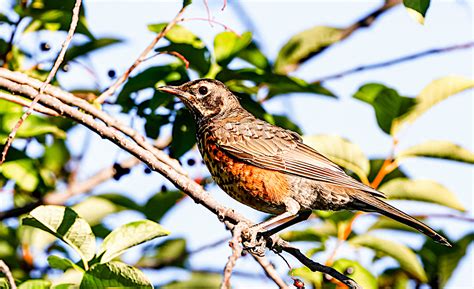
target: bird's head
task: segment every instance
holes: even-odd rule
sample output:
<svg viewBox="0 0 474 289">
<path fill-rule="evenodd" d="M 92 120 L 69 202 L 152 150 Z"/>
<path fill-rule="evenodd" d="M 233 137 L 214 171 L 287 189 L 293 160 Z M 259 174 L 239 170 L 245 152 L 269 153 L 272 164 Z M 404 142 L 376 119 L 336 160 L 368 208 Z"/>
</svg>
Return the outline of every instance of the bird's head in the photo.
<svg viewBox="0 0 474 289">
<path fill-rule="evenodd" d="M 163 86 L 159 88 L 160 90 L 177 96 L 193 114 L 198 119 L 207 118 L 233 110 L 240 107 L 238 99 L 222 82 L 212 79 L 197 79 L 199 80 L 190 81 L 178 86 Z"/>
</svg>

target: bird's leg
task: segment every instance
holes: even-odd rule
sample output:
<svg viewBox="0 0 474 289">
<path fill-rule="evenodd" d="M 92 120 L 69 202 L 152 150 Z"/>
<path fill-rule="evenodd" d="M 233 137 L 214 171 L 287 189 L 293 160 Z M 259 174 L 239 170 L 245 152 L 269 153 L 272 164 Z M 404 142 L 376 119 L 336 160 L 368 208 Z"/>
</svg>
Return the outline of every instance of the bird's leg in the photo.
<svg viewBox="0 0 474 289">
<path fill-rule="evenodd" d="M 286 211 L 283 213 L 270 219 L 260 223 L 253 226 L 247 230 L 247 241 L 243 243 L 245 247 L 250 248 L 260 247 L 261 243 L 265 243 L 266 239 L 276 233 L 292 225 L 307 219 L 311 215 L 311 210 L 304 210 L 300 211 L 301 207 L 300 207 L 299 203 L 292 199 L 290 199 L 285 202 L 286 207 Z M 267 229 L 279 223 L 281 224 L 271 229 Z"/>
</svg>

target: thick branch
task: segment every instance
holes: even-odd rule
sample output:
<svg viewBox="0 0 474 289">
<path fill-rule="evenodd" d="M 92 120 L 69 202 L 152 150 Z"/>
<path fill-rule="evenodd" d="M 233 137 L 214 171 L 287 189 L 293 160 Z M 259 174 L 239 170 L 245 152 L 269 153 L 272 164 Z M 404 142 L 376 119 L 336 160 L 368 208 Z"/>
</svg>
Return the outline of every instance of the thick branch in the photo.
<svg viewBox="0 0 474 289">
<path fill-rule="evenodd" d="M 10 270 L 6 263 L 4 261 L 0 259 L 0 272 L 4 273 L 4 274 L 6 277 L 8 282 L 11 289 L 16 289 L 17 287 L 15 283 L 14 279 Z"/>
</svg>

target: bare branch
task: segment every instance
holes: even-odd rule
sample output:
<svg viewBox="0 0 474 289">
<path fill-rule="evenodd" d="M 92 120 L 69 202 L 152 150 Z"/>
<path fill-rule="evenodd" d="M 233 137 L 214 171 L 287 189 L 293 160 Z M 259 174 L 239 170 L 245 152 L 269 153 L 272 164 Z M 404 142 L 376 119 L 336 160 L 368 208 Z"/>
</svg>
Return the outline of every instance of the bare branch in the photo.
<svg viewBox="0 0 474 289">
<path fill-rule="evenodd" d="M 62 45 L 60 52 L 52 68 L 47 77 L 46 81 L 42 84 L 37 93 L 28 107 L 26 111 L 21 117 L 19 121 L 18 121 L 9 135 L 3 149 L 0 159 L 0 165 L 4 162 L 9 149 L 15 137 L 18 130 L 27 117 L 31 114 L 33 110 L 35 105 L 38 101 L 46 87 L 51 81 L 56 74 L 64 58 L 67 49 L 71 41 L 79 19 L 79 15 L 81 3 L 81 0 L 76 0 L 75 7 L 74 5 L 72 18 L 69 30 L 66 38 Z"/>
<path fill-rule="evenodd" d="M 31 105 L 31 101 L 27 100 L 24 99 L 18 96 L 17 96 L 2 92 L 0 92 L 0 99 L 2 99 L 21 105 L 25 107 L 29 107 Z M 36 105 L 33 109 L 35 111 L 51 116 L 58 116 L 60 115 L 56 112 L 52 110 L 40 105 Z"/>
<path fill-rule="evenodd" d="M 246 227 L 240 223 L 233 227 L 233 233 L 232 231 L 233 236 L 229 244 L 232 249 L 232 253 L 229 257 L 224 269 L 224 273 L 223 280 L 221 284 L 221 289 L 231 289 L 230 280 L 232 273 L 232 271 L 238 258 L 240 258 L 243 250 L 240 244 L 241 242 L 242 230 Z"/>
<path fill-rule="evenodd" d="M 9 283 L 11 289 L 16 289 L 17 287 L 15 283 L 14 279 L 10 270 L 6 263 L 2 260 L 0 258 L 0 272 L 4 273 Z"/>
<path fill-rule="evenodd" d="M 319 78 L 318 80 L 314 81 L 314 83 L 320 83 L 326 81 L 340 78 L 356 73 L 368 70 L 376 69 L 390 66 L 401 63 L 435 54 L 439 54 L 453 51 L 458 50 L 470 48 L 474 46 L 474 42 L 467 43 L 449 46 L 441 48 L 435 48 L 412 54 L 393 59 L 386 61 L 364 65 L 359 66 L 337 73 Z"/>
<path fill-rule="evenodd" d="M 186 6 L 183 6 L 177 14 L 163 29 L 143 51 L 131 66 L 118 78 L 114 84 L 113 84 L 99 96 L 96 100 L 97 103 L 104 103 L 105 99 L 114 94 L 117 89 L 124 83 L 129 76 L 132 71 L 145 60 L 150 51 L 154 48 L 158 41 L 166 35 L 177 22 L 181 19 L 183 14 L 185 11 Z"/>
</svg>

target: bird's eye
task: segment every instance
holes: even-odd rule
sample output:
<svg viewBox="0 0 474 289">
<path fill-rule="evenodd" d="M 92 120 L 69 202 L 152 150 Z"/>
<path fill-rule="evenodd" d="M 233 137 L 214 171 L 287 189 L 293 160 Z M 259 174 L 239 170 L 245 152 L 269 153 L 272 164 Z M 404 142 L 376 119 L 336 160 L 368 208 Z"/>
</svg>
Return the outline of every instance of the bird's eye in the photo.
<svg viewBox="0 0 474 289">
<path fill-rule="evenodd" d="M 201 86 L 201 88 L 200 86 L 198 90 L 199 94 L 200 94 L 204 96 L 205 95 L 208 93 L 208 88 L 205 86 Z"/>
</svg>

